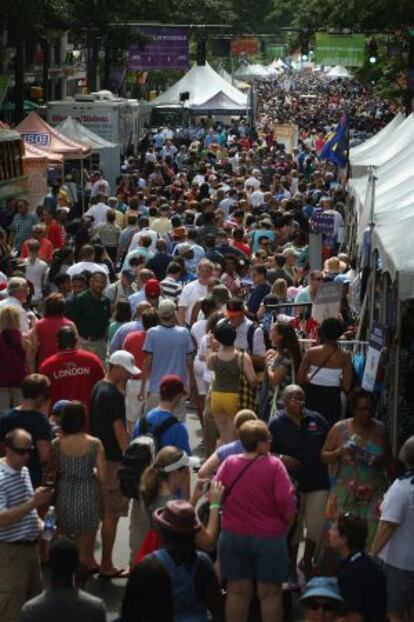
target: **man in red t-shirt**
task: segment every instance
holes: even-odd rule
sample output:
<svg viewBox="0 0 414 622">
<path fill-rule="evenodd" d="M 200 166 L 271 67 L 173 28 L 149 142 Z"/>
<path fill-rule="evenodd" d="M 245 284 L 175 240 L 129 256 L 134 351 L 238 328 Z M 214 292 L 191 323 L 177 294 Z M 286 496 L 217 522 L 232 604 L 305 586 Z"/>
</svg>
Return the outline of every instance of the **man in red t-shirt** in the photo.
<svg viewBox="0 0 414 622">
<path fill-rule="evenodd" d="M 78 338 L 76 330 L 73 326 L 64 326 L 57 332 L 57 342 L 58 352 L 45 360 L 41 365 L 39 371 L 50 379 L 51 385 L 51 405 L 62 399 L 81 401 L 85 406 L 88 414 L 90 405 L 91 393 L 95 384 L 104 377 L 105 373 L 100 359 L 94 354 L 78 348 L 77 343 Z"/>
</svg>

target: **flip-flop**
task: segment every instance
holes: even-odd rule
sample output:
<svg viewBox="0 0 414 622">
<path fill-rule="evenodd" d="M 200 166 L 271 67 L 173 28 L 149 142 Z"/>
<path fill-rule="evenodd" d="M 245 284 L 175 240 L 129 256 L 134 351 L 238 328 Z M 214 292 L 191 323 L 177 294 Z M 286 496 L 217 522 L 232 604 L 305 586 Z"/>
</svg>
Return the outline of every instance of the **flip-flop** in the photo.
<svg viewBox="0 0 414 622">
<path fill-rule="evenodd" d="M 120 568 L 122 569 L 118 569 L 116 572 L 109 574 L 102 573 L 100 572 L 97 576 L 101 579 L 109 579 L 120 578 L 120 579 L 124 578 L 128 578 L 130 574 L 128 570 L 124 569 Z"/>
</svg>

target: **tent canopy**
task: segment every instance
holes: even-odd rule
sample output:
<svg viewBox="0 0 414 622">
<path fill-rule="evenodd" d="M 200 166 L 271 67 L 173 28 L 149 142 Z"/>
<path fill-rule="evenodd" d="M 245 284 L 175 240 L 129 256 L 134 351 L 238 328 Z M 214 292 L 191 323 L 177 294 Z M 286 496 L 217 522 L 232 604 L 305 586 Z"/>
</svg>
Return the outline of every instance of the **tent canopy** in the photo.
<svg viewBox="0 0 414 622">
<path fill-rule="evenodd" d="M 247 96 L 236 88 L 220 75 L 207 63 L 202 66 L 198 65 L 194 65 L 187 74 L 171 87 L 152 101 L 153 106 L 169 106 L 180 105 L 180 93 L 189 92 L 189 101 L 188 99 L 184 107 L 194 110 L 212 110 L 219 101 L 223 110 L 236 110 L 241 112 L 245 112 L 247 105 Z"/>
<path fill-rule="evenodd" d="M 56 126 L 56 129 L 72 141 L 76 142 L 91 148 L 94 151 L 99 151 L 108 148 L 116 148 L 116 143 L 111 142 L 99 136 L 84 126 L 71 116 L 68 116 L 65 120 Z"/>
<path fill-rule="evenodd" d="M 25 154 L 24 157 L 25 160 L 29 160 L 34 159 L 38 160 L 43 159 L 47 160 L 47 165 L 53 167 L 57 166 L 61 166 L 63 162 L 63 155 L 56 153 L 50 153 L 42 150 L 30 144 L 23 141 Z"/>
<path fill-rule="evenodd" d="M 71 140 L 86 146 L 94 153 L 99 153 L 99 166 L 103 169 L 111 187 L 115 189 L 116 185 L 116 179 L 119 174 L 120 166 L 120 148 L 119 144 L 111 142 L 99 136 L 84 126 L 71 116 L 69 116 L 55 128 Z"/>
<path fill-rule="evenodd" d="M 14 129 L 19 132 L 27 143 L 34 145 L 43 151 L 60 154 L 66 159 L 83 159 L 90 154 L 90 148 L 69 139 L 47 123 L 36 112 L 32 112 Z"/>
<path fill-rule="evenodd" d="M 236 79 L 247 81 L 247 82 L 257 80 L 265 80 L 269 79 L 269 73 L 266 67 L 259 64 L 252 64 L 242 63 L 238 68 L 233 74 L 233 77 Z"/>
<path fill-rule="evenodd" d="M 328 71 L 326 75 L 329 78 L 334 79 L 339 78 L 350 79 L 352 78 L 352 74 L 344 67 L 340 65 L 337 65 Z"/>
<path fill-rule="evenodd" d="M 404 120 L 398 117 L 386 127 L 387 131 L 382 133 L 379 139 L 368 145 L 363 149 L 364 144 L 351 150 L 350 155 L 351 166 L 380 166 L 397 154 L 407 148 L 412 142 L 414 138 L 414 115 L 412 114 Z"/>
<path fill-rule="evenodd" d="M 350 149 L 350 162 L 357 164 L 359 160 L 363 159 L 364 155 L 370 152 L 375 145 L 375 149 L 380 148 L 381 143 L 385 140 L 388 135 L 392 134 L 399 125 L 404 121 L 405 117 L 400 111 L 390 122 L 374 135 L 359 145 Z"/>
</svg>

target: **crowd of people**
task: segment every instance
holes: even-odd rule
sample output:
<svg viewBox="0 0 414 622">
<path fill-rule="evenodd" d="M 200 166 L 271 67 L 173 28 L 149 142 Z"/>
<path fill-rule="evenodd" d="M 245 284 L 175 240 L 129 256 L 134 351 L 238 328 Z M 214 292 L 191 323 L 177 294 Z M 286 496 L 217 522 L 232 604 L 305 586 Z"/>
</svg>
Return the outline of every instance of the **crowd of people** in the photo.
<svg viewBox="0 0 414 622">
<path fill-rule="evenodd" d="M 145 137 L 134 156 L 124 159 L 116 189 L 99 170 L 90 175 L 87 211 L 78 216 L 73 181 L 58 181 L 39 207 L 12 198 L 0 210 L 0 440 L 3 456 L 0 462 L 0 619 L 4 622 L 51 620 L 106 620 L 104 603 L 87 593 L 89 578 L 126 580 L 119 622 L 202 622 L 212 620 L 280 622 L 290 616 L 290 595 L 299 591 L 306 622 L 409 622 L 414 614 L 414 437 L 407 438 L 399 457 L 392 454 L 386 427 L 378 418 L 376 396 L 360 388 L 361 370 L 351 352 L 341 346 L 355 335 L 365 286 L 358 266 L 348 257 L 344 235 L 347 189 L 337 169 L 319 158 L 325 136 L 347 105 L 355 131 L 372 133 L 390 118 L 392 107 L 369 100 L 370 94 L 356 83 L 323 84 L 317 76 L 304 72 L 282 87 L 274 83 L 258 86 L 259 112 L 255 131 L 242 119 L 220 124 L 209 117 L 180 134 L 167 127 Z M 309 236 L 315 214 L 330 214 L 334 227 L 324 244 L 322 269 L 311 269 Z M 323 318 L 313 312 L 325 283 L 336 283 L 341 299 L 336 316 Z M 290 153 L 273 138 L 272 123 L 288 120 L 299 125 L 299 146 Z M 128 517 L 130 555 L 121 568 L 114 564 L 114 545 L 122 517 Z M 202 439 L 196 458 L 188 424 L 189 410 L 195 410 Z M 95 554 L 98 534 L 103 549 L 100 560 Z"/>
</svg>

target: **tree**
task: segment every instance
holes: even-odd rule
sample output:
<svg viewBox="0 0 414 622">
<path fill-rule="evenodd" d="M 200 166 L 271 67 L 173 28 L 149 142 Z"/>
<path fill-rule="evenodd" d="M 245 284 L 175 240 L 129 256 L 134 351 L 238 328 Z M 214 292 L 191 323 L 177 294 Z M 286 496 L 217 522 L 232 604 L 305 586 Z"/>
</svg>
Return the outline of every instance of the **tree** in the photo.
<svg viewBox="0 0 414 622">
<path fill-rule="evenodd" d="M 11 1 L 1 0 L 0 11 L 4 25 L 8 32 L 9 41 L 16 50 L 14 66 L 15 82 L 15 109 L 14 120 L 17 124 L 24 116 L 24 71 L 25 49 L 26 44 L 31 41 L 43 41 L 44 59 L 47 66 L 48 60 L 48 43 L 52 33 L 63 31 L 69 26 L 69 19 L 68 0 L 17 0 Z"/>
</svg>

